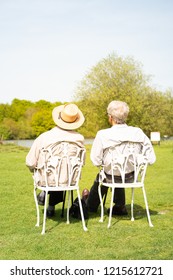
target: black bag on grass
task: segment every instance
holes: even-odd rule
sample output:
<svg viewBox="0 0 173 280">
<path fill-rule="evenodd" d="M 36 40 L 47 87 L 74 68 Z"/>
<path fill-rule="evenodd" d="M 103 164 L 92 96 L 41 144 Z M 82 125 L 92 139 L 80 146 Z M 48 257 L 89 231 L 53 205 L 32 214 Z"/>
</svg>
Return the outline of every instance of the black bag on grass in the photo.
<svg viewBox="0 0 173 280">
<path fill-rule="evenodd" d="M 82 220 L 81 219 L 81 215 L 80 211 L 79 202 L 78 198 L 76 198 L 73 203 L 71 207 L 70 208 L 69 212 L 70 216 L 74 218 Z M 88 211 L 87 206 L 84 200 L 82 198 L 81 201 L 82 207 L 83 209 L 84 219 L 88 219 Z"/>
</svg>

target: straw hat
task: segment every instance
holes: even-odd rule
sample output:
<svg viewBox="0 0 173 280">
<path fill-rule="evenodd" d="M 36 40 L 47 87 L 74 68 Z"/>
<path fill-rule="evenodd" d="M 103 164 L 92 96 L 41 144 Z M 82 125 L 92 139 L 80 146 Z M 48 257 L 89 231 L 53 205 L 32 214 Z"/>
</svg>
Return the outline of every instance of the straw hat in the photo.
<svg viewBox="0 0 173 280">
<path fill-rule="evenodd" d="M 54 121 L 57 126 L 63 129 L 68 130 L 74 130 L 78 128 L 83 124 L 85 119 L 82 112 L 79 109 L 77 105 L 70 103 L 71 104 L 61 105 L 59 106 L 54 108 L 52 112 L 52 116 Z"/>
</svg>

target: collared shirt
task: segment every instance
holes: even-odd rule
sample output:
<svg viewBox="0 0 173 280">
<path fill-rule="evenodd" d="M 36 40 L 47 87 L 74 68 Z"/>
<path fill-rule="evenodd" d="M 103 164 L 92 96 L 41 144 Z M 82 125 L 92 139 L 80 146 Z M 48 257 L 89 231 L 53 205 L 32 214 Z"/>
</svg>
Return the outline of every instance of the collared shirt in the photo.
<svg viewBox="0 0 173 280">
<path fill-rule="evenodd" d="M 56 126 L 50 130 L 41 134 L 40 136 L 36 138 L 29 152 L 26 157 L 26 165 L 32 170 L 36 167 L 39 157 L 40 151 L 42 148 L 46 148 L 51 144 L 53 144 L 57 142 L 65 141 L 70 142 L 74 142 L 81 147 L 84 147 L 84 139 L 83 135 L 80 134 L 75 131 L 71 130 L 64 130 Z"/>
<path fill-rule="evenodd" d="M 147 136 L 145 134 L 140 128 L 136 127 L 129 126 L 125 124 L 118 124 L 111 127 L 112 128 L 105 129 L 98 131 L 93 143 L 91 151 L 91 155 L 90 155 L 92 163 L 96 166 L 100 166 L 104 165 L 108 167 L 106 168 L 105 166 L 106 173 L 110 175 L 110 160 L 111 162 L 110 153 L 105 152 L 108 148 L 114 146 L 119 145 L 124 142 L 136 142 L 140 143 L 145 146 L 149 146 L 150 148 L 150 152 L 148 155 L 148 160 L 149 164 L 153 164 L 155 162 L 156 158 L 151 142 Z"/>
</svg>

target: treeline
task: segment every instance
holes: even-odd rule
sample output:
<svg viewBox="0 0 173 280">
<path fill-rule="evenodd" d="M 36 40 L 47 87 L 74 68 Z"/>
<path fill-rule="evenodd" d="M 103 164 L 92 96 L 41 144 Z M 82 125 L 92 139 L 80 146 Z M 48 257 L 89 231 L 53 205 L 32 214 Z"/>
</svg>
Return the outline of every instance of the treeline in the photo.
<svg viewBox="0 0 173 280">
<path fill-rule="evenodd" d="M 86 120 L 84 124 L 79 130 L 85 137 L 94 137 L 98 130 L 109 126 L 106 109 L 110 101 L 115 100 L 121 100 L 127 102 L 130 108 L 130 113 L 127 121 L 129 125 L 140 126 L 149 137 L 151 131 L 160 131 L 162 137 L 164 135 L 173 136 L 173 102 L 172 91 L 161 92 L 150 86 L 150 78 L 142 73 L 141 65 L 129 57 L 125 58 L 119 57 L 115 54 L 111 54 L 106 58 L 102 60 L 90 70 L 81 82 L 75 93 L 74 100 L 84 114 Z M 62 104 L 61 102 L 52 103 L 44 100 L 33 102 L 25 100 L 14 99 L 11 104 L 0 104 L 0 135 L 1 139 L 33 139 L 45 131 L 51 129 L 54 125 L 52 118 L 52 109 Z"/>
<path fill-rule="evenodd" d="M 30 101 L 24 100 L 14 99 L 11 104 L 12 105 L 6 104 L 0 104 L 0 135 L 2 140 L 11 139 L 33 139 L 39 135 L 43 132 L 51 129 L 54 125 L 52 118 L 52 109 L 56 106 L 63 104 L 60 102 L 53 103 L 43 100 L 34 103 Z"/>
</svg>

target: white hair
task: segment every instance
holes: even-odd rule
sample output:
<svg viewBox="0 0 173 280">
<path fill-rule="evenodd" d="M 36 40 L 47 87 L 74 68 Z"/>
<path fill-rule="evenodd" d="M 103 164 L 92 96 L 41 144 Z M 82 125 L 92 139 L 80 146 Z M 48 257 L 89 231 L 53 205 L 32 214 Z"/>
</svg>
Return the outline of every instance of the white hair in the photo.
<svg viewBox="0 0 173 280">
<path fill-rule="evenodd" d="M 110 114 L 112 117 L 116 122 L 116 123 L 121 124 L 125 123 L 125 121 L 128 115 L 129 111 L 129 105 L 128 107 L 127 103 L 120 101 L 115 101 L 117 100 L 110 102 L 107 108 L 107 112 L 109 116 Z"/>
</svg>

